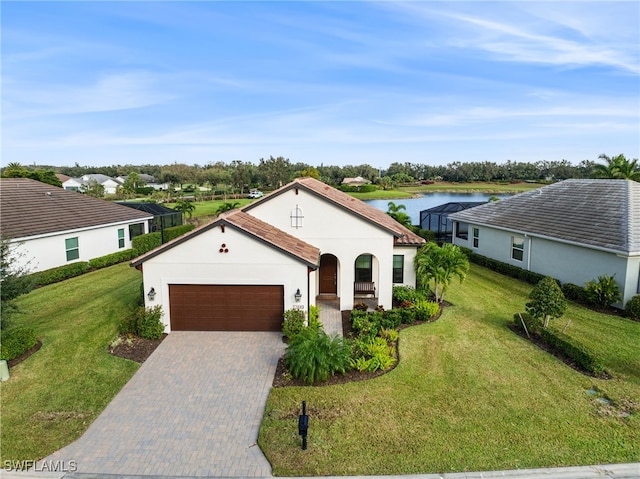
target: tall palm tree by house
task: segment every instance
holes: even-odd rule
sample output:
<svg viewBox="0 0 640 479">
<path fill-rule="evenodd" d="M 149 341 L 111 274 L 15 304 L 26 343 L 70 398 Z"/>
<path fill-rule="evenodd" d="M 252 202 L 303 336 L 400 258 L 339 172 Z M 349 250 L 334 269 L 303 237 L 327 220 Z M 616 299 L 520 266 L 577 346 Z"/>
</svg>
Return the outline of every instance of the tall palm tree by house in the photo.
<svg viewBox="0 0 640 479">
<path fill-rule="evenodd" d="M 605 160 L 605 164 L 595 164 L 593 167 L 593 176 L 596 178 L 623 179 L 630 179 L 636 181 L 640 181 L 640 166 L 637 159 L 632 160 L 628 160 L 621 154 L 614 157 L 610 157 L 604 154 L 600 154 L 599 159 Z"/>
<path fill-rule="evenodd" d="M 417 280 L 418 289 L 428 290 L 433 283 L 433 293 L 437 302 L 443 302 L 446 290 L 455 275 L 463 282 L 469 269 L 469 262 L 466 256 L 458 246 L 448 243 L 439 246 L 435 243 L 429 242 L 420 248 L 414 260 L 414 264 Z"/>
<path fill-rule="evenodd" d="M 405 212 L 406 208 L 403 204 L 396 205 L 394 202 L 390 201 L 388 204 L 388 209 L 387 214 L 400 223 L 404 226 L 410 228 L 411 226 L 411 219 L 409 215 Z"/>
</svg>

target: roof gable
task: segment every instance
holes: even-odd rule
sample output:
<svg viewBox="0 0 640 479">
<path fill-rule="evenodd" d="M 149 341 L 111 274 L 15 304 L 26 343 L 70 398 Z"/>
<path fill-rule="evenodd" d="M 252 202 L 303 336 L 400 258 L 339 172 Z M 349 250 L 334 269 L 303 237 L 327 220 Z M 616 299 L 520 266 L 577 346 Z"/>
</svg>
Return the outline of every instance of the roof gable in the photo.
<svg viewBox="0 0 640 479">
<path fill-rule="evenodd" d="M 240 210 L 232 210 L 221 215 L 212 221 L 195 229 L 190 232 L 167 243 L 133 260 L 131 265 L 135 267 L 140 266 L 146 261 L 192 238 L 216 227 L 230 227 L 250 236 L 254 239 L 298 260 L 313 268 L 318 266 L 320 252 L 318 248 L 303 241 Z"/>
<path fill-rule="evenodd" d="M 495 202 L 492 202 L 450 215 L 451 220 L 471 223 L 520 232 L 627 254 L 640 254 L 640 183 L 628 180 L 573 179 L 550 185 Z"/>
<path fill-rule="evenodd" d="M 152 215 L 103 200 L 98 199 L 26 178 L 1 178 L 0 183 L 0 206 L 2 213 L 0 217 L 0 227 L 3 233 L 15 238 L 19 238 L 56 233 L 63 231 L 95 227 L 107 224 L 151 220 Z"/>
<path fill-rule="evenodd" d="M 398 245 L 420 245 L 426 241 L 396 221 L 384 212 L 368 204 L 322 182 L 313 178 L 306 177 L 296 179 L 283 187 L 242 208 L 243 211 L 247 211 L 291 189 L 301 188 L 331 204 L 342 208 L 357 217 L 387 231 L 394 236 L 394 242 Z"/>
</svg>

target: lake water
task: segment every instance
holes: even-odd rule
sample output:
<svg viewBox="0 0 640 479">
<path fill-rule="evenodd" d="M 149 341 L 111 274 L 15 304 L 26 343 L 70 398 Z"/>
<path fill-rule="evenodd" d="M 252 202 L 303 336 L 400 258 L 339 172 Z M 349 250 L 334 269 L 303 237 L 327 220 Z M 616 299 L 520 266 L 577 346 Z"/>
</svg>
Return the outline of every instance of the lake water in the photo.
<svg viewBox="0 0 640 479">
<path fill-rule="evenodd" d="M 491 196 L 495 196 L 502 199 L 512 196 L 511 194 L 499 194 L 495 195 L 483 193 L 456 193 L 437 192 L 425 194 L 417 198 L 387 200 L 368 200 L 367 203 L 386 212 L 388 211 L 388 204 L 391 200 L 397 205 L 404 205 L 406 208 L 406 212 L 411 218 L 413 225 L 418 225 L 420 221 L 420 211 L 451 202 L 475 202 L 488 201 Z"/>
</svg>

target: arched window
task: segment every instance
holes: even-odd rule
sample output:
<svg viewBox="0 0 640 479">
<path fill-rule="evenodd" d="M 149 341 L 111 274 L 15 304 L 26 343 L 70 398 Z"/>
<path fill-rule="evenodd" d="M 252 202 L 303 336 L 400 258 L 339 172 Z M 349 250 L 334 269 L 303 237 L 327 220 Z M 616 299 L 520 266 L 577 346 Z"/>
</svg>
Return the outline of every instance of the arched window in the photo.
<svg viewBox="0 0 640 479">
<path fill-rule="evenodd" d="M 372 255 L 368 254 L 364 254 L 357 257 L 355 264 L 355 282 L 372 282 Z"/>
<path fill-rule="evenodd" d="M 290 214 L 291 222 L 291 226 L 297 229 L 297 228 L 301 228 L 303 225 L 303 220 L 304 218 L 302 209 L 297 205 L 291 211 L 291 216 Z"/>
</svg>

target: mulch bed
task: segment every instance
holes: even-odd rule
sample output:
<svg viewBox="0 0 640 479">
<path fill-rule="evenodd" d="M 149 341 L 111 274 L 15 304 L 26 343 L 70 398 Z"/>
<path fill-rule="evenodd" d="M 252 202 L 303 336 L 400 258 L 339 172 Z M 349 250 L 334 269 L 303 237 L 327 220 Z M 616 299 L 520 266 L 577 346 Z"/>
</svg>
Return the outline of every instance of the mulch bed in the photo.
<svg viewBox="0 0 640 479">
<path fill-rule="evenodd" d="M 372 373 L 366 371 L 362 372 L 355 370 L 348 371 L 343 374 L 336 374 L 328 379 L 327 381 L 310 384 L 298 379 L 292 378 L 288 372 L 284 363 L 284 357 L 279 358 L 272 386 L 277 387 L 300 386 L 312 386 L 314 387 L 341 384 L 372 379 L 383 375 L 393 370 L 397 365 L 399 361 L 399 350 L 398 343 L 396 343 L 396 361 L 392 367 L 383 371 L 379 370 Z M 348 338 L 354 336 L 350 319 L 351 310 L 341 310 L 342 319 L 343 337 Z M 441 306 L 440 312 L 433 318 L 428 321 L 416 321 L 411 324 L 401 324 L 397 329 L 399 330 L 437 320 L 441 315 L 444 307 L 449 306 L 449 303 L 444 302 Z"/>
<path fill-rule="evenodd" d="M 139 363 L 143 363 L 148 358 L 164 339 L 168 335 L 165 333 L 160 339 L 154 340 L 146 339 L 139 337 L 122 335 L 119 337 L 121 341 L 117 346 L 108 348 L 109 353 L 115 356 L 132 360 Z"/>
</svg>

